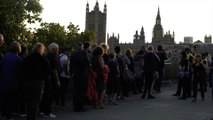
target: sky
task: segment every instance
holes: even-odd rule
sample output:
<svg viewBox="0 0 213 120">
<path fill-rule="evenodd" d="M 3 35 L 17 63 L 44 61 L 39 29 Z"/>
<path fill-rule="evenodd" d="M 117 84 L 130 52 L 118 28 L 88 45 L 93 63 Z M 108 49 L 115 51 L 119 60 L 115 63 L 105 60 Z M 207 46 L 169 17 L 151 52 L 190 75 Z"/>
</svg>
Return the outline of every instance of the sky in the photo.
<svg viewBox="0 0 213 120">
<path fill-rule="evenodd" d="M 79 25 L 80 31 L 85 31 L 85 26 L 86 4 L 88 1 L 89 5 L 90 11 L 92 11 L 95 5 L 96 1 L 98 1 L 100 10 L 103 11 L 104 6 L 105 2 L 107 6 L 107 32 L 109 35 L 116 34 L 114 35 L 120 34 L 120 42 L 125 43 L 133 42 L 133 37 L 136 31 L 140 32 L 142 26 L 144 27 L 145 35 L 145 42 L 151 42 L 152 38 L 152 34 L 157 14 L 158 8 L 160 8 L 161 22 L 162 26 L 164 30 L 165 35 L 166 31 L 175 32 L 175 43 L 183 42 L 185 36 L 192 36 L 194 41 L 200 40 L 204 42 L 204 35 L 213 35 L 213 0 L 40 0 L 40 2 L 44 8 L 41 16 L 44 22 L 52 22 L 59 23 L 65 27 L 71 22 L 76 25 Z"/>
</svg>

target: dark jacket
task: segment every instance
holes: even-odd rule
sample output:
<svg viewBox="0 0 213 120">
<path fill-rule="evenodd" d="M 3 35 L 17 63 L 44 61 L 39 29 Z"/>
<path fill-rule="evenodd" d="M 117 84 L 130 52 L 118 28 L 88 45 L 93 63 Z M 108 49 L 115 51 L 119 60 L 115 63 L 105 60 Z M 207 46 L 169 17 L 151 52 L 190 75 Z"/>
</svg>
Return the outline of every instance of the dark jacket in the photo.
<svg viewBox="0 0 213 120">
<path fill-rule="evenodd" d="M 22 60 L 17 54 L 12 52 L 7 52 L 9 53 L 6 53 L 2 60 L 2 65 L 0 69 L 0 90 L 16 90 L 18 87 L 18 82 L 20 78 L 21 74 L 21 68 Z"/>
<path fill-rule="evenodd" d="M 158 65 L 160 61 L 156 54 L 155 53 L 147 52 L 144 56 L 144 71 L 147 72 L 153 72 L 157 70 L 158 69 Z"/>
<path fill-rule="evenodd" d="M 165 65 L 164 61 L 167 59 L 167 56 L 165 52 L 164 51 L 160 51 L 158 52 L 157 53 L 157 54 L 160 60 L 158 67 L 158 69 L 163 69 Z"/>
<path fill-rule="evenodd" d="M 44 81 L 48 79 L 48 77 L 50 70 L 49 64 L 46 58 L 38 53 L 32 53 L 32 54 L 25 58 L 23 63 L 23 67 L 24 81 L 30 81 L 39 80 Z"/>
</svg>

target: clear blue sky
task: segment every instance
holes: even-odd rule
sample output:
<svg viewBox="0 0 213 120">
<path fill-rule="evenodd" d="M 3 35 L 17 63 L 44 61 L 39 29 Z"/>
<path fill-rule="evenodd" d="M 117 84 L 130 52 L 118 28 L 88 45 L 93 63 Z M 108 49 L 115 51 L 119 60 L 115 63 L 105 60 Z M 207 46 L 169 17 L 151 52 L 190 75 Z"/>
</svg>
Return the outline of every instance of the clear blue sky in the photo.
<svg viewBox="0 0 213 120">
<path fill-rule="evenodd" d="M 107 3 L 107 31 L 111 36 L 113 32 L 117 35 L 119 32 L 121 42 L 132 42 L 136 29 L 140 32 L 141 27 L 143 26 L 145 31 L 146 42 L 151 42 L 152 37 L 152 33 L 157 13 L 158 7 L 160 7 L 161 23 L 164 29 L 164 33 L 169 30 L 172 32 L 175 31 L 175 41 L 178 43 L 183 40 L 184 36 L 193 36 L 194 41 L 199 40 L 203 41 L 205 35 L 213 35 L 213 0 L 98 0 L 100 10 L 103 11 L 104 4 Z M 48 22 L 56 22 L 62 25 L 67 26 L 71 22 L 76 25 L 80 25 L 79 26 L 82 32 L 85 28 L 85 19 L 86 3 L 89 3 L 90 10 L 93 10 L 96 0 L 40 0 L 41 3 L 44 9 L 42 15 L 43 21 Z"/>
</svg>

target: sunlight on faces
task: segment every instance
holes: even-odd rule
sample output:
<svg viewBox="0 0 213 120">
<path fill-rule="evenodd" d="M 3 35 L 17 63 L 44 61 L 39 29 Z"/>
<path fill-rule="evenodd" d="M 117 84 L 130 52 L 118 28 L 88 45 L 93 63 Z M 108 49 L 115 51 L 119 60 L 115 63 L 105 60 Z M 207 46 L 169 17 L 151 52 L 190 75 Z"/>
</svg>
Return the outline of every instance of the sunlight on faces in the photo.
<svg viewBox="0 0 213 120">
<path fill-rule="evenodd" d="M 2 34 L 0 34 L 0 47 L 4 42 L 4 38 Z"/>
<path fill-rule="evenodd" d="M 36 43 L 33 48 L 33 50 L 32 48 L 33 52 L 36 52 L 42 55 L 44 55 L 45 51 L 45 47 L 44 44 L 40 43 Z"/>
</svg>

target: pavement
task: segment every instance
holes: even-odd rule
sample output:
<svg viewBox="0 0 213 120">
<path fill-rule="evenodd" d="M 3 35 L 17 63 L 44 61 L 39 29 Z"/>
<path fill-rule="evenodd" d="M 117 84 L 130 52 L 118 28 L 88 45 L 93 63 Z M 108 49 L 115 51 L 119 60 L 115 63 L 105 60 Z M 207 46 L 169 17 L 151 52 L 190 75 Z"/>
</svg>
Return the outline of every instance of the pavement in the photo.
<svg viewBox="0 0 213 120">
<path fill-rule="evenodd" d="M 205 101 L 201 101 L 200 93 L 198 93 L 198 97 L 197 102 L 192 102 L 192 98 L 188 98 L 185 100 L 181 100 L 177 97 L 171 96 L 176 90 L 176 84 L 167 84 L 163 85 L 161 93 L 153 92 L 153 95 L 157 98 L 153 99 L 141 99 L 141 94 L 133 95 L 126 99 L 119 102 L 119 105 L 115 105 L 105 104 L 105 109 L 97 109 L 92 106 L 86 106 L 87 110 L 86 112 L 74 112 L 72 108 L 71 99 L 66 102 L 71 104 L 64 108 L 53 108 L 53 113 L 58 117 L 54 118 L 47 118 L 39 117 L 39 120 L 211 120 L 213 117 L 213 102 L 211 98 L 211 89 L 209 88 L 205 95 Z M 24 118 L 18 118 L 18 117 L 14 120 L 24 120 Z"/>
</svg>

